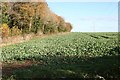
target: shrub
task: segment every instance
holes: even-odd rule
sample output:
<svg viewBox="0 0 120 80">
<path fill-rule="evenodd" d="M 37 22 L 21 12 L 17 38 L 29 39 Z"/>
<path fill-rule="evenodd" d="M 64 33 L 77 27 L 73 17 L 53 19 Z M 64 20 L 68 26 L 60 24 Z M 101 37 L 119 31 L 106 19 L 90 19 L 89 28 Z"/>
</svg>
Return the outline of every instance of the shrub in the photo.
<svg viewBox="0 0 120 80">
<path fill-rule="evenodd" d="M 9 27 L 5 22 L 4 25 L 3 23 L 1 27 L 2 29 L 2 38 L 10 36 L 9 35 L 10 31 Z"/>
<path fill-rule="evenodd" d="M 19 35 L 23 32 L 19 29 L 17 28 L 19 27 L 14 26 L 11 30 L 11 34 L 12 36 Z"/>
</svg>

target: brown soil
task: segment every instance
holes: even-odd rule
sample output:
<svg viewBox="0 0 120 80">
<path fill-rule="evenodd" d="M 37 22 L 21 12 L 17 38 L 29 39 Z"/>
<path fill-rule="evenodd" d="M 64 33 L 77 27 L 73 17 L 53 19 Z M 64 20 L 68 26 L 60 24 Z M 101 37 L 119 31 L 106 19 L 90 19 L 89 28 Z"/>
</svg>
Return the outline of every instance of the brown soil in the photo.
<svg viewBox="0 0 120 80">
<path fill-rule="evenodd" d="M 19 62 L 7 63 L 3 63 L 2 66 L 2 72 L 3 76 L 11 76 L 14 71 L 18 69 L 24 69 L 29 67 L 33 65 L 34 64 L 43 64 L 43 62 L 40 62 L 27 60 L 23 62 Z"/>
</svg>

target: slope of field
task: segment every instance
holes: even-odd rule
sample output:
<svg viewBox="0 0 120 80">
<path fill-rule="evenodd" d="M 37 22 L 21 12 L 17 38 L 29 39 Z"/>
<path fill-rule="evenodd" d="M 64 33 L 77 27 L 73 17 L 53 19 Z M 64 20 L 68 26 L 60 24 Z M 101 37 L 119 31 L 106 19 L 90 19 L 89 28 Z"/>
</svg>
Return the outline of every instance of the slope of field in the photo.
<svg viewBox="0 0 120 80">
<path fill-rule="evenodd" d="M 120 63 L 117 62 L 120 60 L 118 44 L 118 34 L 116 33 L 79 33 L 75 32 L 77 33 L 72 33 L 64 35 L 54 36 L 56 35 L 43 38 L 36 38 L 31 40 L 27 42 L 22 43 L 4 47 L 2 49 L 3 72 L 3 80 L 9 78 L 19 79 L 22 78 L 33 78 L 31 79 L 38 78 L 48 78 L 46 77 L 53 78 L 67 78 L 71 77 L 88 78 L 116 78 L 120 77 Z"/>
</svg>

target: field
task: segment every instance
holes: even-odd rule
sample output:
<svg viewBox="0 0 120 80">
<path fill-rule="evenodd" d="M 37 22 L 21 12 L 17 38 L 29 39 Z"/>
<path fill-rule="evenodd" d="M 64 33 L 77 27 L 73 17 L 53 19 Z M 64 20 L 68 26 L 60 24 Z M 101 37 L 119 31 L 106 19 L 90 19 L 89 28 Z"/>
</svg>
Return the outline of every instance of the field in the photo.
<svg viewBox="0 0 120 80">
<path fill-rule="evenodd" d="M 120 56 L 119 52 L 120 50 L 118 46 L 118 33 L 108 32 L 110 33 L 81 33 L 77 32 L 73 33 L 73 32 L 68 34 L 56 36 L 55 35 L 46 37 L 44 38 L 35 38 L 29 41 L 22 43 L 12 45 L 4 47 L 2 47 L 2 58 L 0 58 L 3 62 L 3 80 L 9 79 L 18 80 L 23 80 L 24 77 L 25 79 L 30 78 L 34 80 L 37 78 L 73 78 L 105 78 L 103 79 L 112 78 L 120 78 L 120 64 L 118 61 L 120 60 Z"/>
</svg>

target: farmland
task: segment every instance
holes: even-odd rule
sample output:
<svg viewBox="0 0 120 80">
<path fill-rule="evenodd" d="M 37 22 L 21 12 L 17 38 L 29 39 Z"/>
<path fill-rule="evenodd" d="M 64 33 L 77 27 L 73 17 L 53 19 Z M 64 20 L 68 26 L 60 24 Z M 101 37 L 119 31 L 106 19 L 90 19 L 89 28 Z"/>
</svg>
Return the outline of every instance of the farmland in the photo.
<svg viewBox="0 0 120 80">
<path fill-rule="evenodd" d="M 54 36 L 56 35 L 43 38 L 35 38 L 29 41 L 22 43 L 12 45 L 8 46 L 2 47 L 2 58 L 0 58 L 3 63 L 3 80 L 9 79 L 13 79 L 17 80 L 23 78 L 32 78 L 33 80 L 36 78 L 72 78 L 70 77 L 77 78 L 106 78 L 104 79 L 111 78 L 116 78 L 120 77 L 120 63 L 117 62 L 120 60 L 120 56 L 118 51 L 120 51 L 119 47 L 118 46 L 118 33 L 113 32 L 105 33 L 86 33 L 74 32 L 64 35 Z M 12 69 L 11 70 L 10 72 L 8 68 Z"/>
</svg>

